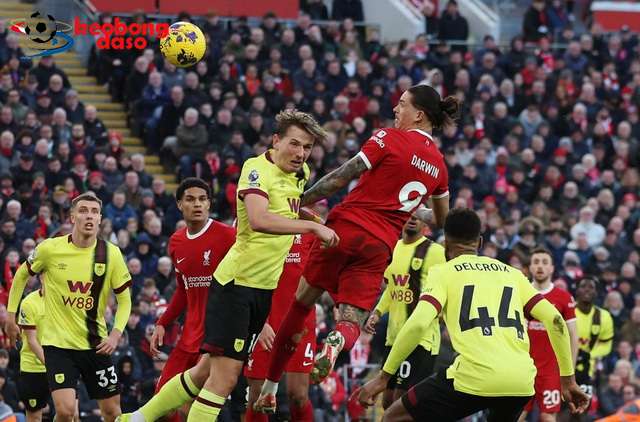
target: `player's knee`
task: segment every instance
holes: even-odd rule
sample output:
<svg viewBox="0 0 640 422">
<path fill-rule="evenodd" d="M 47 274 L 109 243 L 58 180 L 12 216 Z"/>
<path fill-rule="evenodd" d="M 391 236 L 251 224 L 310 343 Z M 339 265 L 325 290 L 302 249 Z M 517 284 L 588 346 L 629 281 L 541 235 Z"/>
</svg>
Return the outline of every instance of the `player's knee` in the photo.
<svg viewBox="0 0 640 422">
<path fill-rule="evenodd" d="M 555 414 L 545 413 L 541 413 L 539 418 L 540 422 L 556 422 L 556 416 Z"/>
<path fill-rule="evenodd" d="M 210 366 L 208 362 L 209 361 L 205 361 L 206 364 L 198 364 L 193 370 L 189 371 L 189 375 L 194 384 L 199 388 L 203 387 L 209 376 L 210 372 Z"/>
<path fill-rule="evenodd" d="M 121 413 L 119 402 L 115 401 L 108 401 L 103 403 L 100 407 L 101 413 L 105 421 L 110 422 L 115 420 Z"/>
<path fill-rule="evenodd" d="M 308 399 L 308 394 L 306 390 L 302 388 L 295 388 L 287 391 L 287 394 L 290 405 L 298 408 L 303 407 L 306 403 Z"/>
<path fill-rule="evenodd" d="M 63 403 L 65 404 L 56 404 L 56 422 L 73 422 L 75 414 L 75 404 L 69 404 Z"/>
</svg>

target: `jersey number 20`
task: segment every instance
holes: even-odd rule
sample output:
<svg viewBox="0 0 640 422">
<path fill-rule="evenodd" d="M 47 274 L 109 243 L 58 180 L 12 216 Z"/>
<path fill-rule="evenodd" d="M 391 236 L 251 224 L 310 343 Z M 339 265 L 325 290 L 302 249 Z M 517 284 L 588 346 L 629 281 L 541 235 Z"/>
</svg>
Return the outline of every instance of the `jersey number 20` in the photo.
<svg viewBox="0 0 640 422">
<path fill-rule="evenodd" d="M 475 285 L 464 285 L 459 321 L 461 332 L 480 327 L 484 336 L 490 336 L 493 334 L 492 329 L 496 324 L 494 318 L 489 315 L 488 308 L 483 306 L 477 308 L 478 317 L 474 318 L 470 318 L 471 306 Z M 516 329 L 517 335 L 519 339 L 523 339 L 524 333 L 524 329 L 518 310 L 515 311 L 515 318 L 510 318 L 508 314 L 513 291 L 512 287 L 504 287 L 500 303 L 498 317 L 498 326 L 504 328 L 512 327 Z"/>
</svg>

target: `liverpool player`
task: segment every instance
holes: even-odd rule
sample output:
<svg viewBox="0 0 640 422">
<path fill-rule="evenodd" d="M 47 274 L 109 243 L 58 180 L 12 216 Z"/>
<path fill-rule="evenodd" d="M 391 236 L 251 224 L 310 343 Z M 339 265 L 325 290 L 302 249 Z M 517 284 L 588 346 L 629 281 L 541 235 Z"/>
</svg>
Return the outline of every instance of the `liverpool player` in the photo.
<svg viewBox="0 0 640 422">
<path fill-rule="evenodd" d="M 531 319 L 528 323 L 528 333 L 530 340 L 530 354 L 534 361 L 537 371 L 534 385 L 535 389 L 535 396 L 527 403 L 519 421 L 524 421 L 528 412 L 532 411 L 534 400 L 539 405 L 541 422 L 554 422 L 561 407 L 561 388 L 559 367 L 550 342 L 549 337 L 544 325 L 539 320 Z M 556 307 L 566 322 L 571 342 L 571 349 L 574 366 L 578 350 L 574 299 L 569 293 L 554 286 L 552 282 L 552 276 L 554 272 L 553 260 L 550 252 L 542 248 L 536 248 L 531 255 L 529 269 L 531 274 L 533 287 L 546 299 Z"/>
<path fill-rule="evenodd" d="M 293 301 L 300 277 L 308 258 L 314 236 L 310 234 L 304 234 L 295 236 L 294 242 L 285 262 L 278 286 L 273 295 L 271 311 L 252 353 L 244 370 L 245 376 L 248 380 L 249 392 L 245 422 L 268 422 L 268 416 L 263 413 L 257 413 L 252 408 L 253 404 L 259 396 L 260 390 L 266 376 L 273 340 L 287 310 Z M 287 393 L 292 422 L 313 422 L 313 409 L 308 398 L 309 384 L 309 374 L 312 368 L 315 352 L 316 341 L 315 324 L 315 312 L 310 312 L 305 322 L 305 333 L 297 348 L 296 352 L 286 367 Z"/>
<path fill-rule="evenodd" d="M 313 381 L 320 382 L 330 374 L 338 354 L 343 349 L 349 350 L 360 336 L 360 328 L 378 298 L 383 275 L 404 224 L 415 210 L 424 221 L 435 215 L 436 225 L 442 226 L 449 207 L 448 176 L 443 157 L 431 135 L 432 131 L 452 124 L 458 113 L 459 101 L 453 97 L 441 98 L 437 91 L 427 85 L 418 85 L 404 92 L 395 108 L 395 128 L 387 128 L 376 131 L 355 157 L 324 177 L 303 195 L 302 205 L 307 205 L 329 196 L 347 186 L 351 180 L 360 177 L 359 182 L 343 201 L 330 212 L 327 225 L 339 234 L 341 241 L 337 248 L 323 249 L 320 242 L 315 242 L 294 301 L 276 336 L 268 374 L 254 409 L 265 412 L 274 412 L 277 386 L 288 360 L 295 350 L 307 316 L 314 308 L 314 304 L 324 291 L 332 292 L 338 298 L 339 316 L 335 331 L 329 333 L 322 350 L 316 357 L 312 377 Z M 433 212 L 418 207 L 430 197 L 433 201 Z"/>
<path fill-rule="evenodd" d="M 213 220 L 209 216 L 211 201 L 211 189 L 204 180 L 196 178 L 185 178 L 176 191 L 177 205 L 187 226 L 175 232 L 169 240 L 168 251 L 176 271 L 176 290 L 166 310 L 157 322 L 151 341 L 151 350 L 154 355 L 159 353 L 158 347 L 162 346 L 166 327 L 170 325 L 186 310 L 185 319 L 181 336 L 164 367 L 156 387 L 156 394 L 148 403 L 133 414 L 138 418 L 143 415 L 145 421 L 153 421 L 193 398 L 207 377 L 208 359 L 200 353 L 200 348 L 204 335 L 204 319 L 209 289 L 212 279 L 212 274 L 235 241 L 235 229 Z M 201 370 L 188 370 L 200 362 Z M 176 412 L 172 419 L 177 422 L 182 419 Z M 126 420 L 132 415 L 123 415 L 122 420 Z"/>
</svg>

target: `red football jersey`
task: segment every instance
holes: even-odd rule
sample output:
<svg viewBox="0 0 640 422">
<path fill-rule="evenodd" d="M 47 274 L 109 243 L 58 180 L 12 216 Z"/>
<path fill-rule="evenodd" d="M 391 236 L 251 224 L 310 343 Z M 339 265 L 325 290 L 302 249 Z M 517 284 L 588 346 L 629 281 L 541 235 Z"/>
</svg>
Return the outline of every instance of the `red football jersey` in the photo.
<svg viewBox="0 0 640 422">
<path fill-rule="evenodd" d="M 278 285 L 273 294 L 272 299 L 271 311 L 267 321 L 275 331 L 277 331 L 294 299 L 304 267 L 307 261 L 315 236 L 310 233 L 299 235 L 295 235 L 294 241 L 283 266 L 283 271 L 279 280 Z M 315 318 L 315 312 L 308 316 Z"/>
<path fill-rule="evenodd" d="M 199 351 L 204 334 L 204 326 L 208 291 L 213 278 L 213 274 L 219 263 L 235 242 L 235 229 L 226 225 L 210 219 L 199 233 L 191 235 L 183 228 L 175 232 L 169 240 L 168 251 L 176 271 L 176 290 L 166 310 L 158 321 L 158 325 L 169 326 L 186 308 L 186 312 L 182 334 L 176 346 L 185 351 L 194 353 Z"/>
<path fill-rule="evenodd" d="M 530 339 L 530 354 L 534 361 L 538 371 L 538 376 L 543 375 L 548 375 L 559 374 L 559 370 L 556 358 L 546 330 L 542 323 L 534 319 L 528 322 L 528 335 Z M 540 292 L 544 297 L 556 307 L 566 321 L 571 321 L 575 319 L 575 302 L 571 294 L 564 290 L 552 286 L 550 290 Z"/>
<path fill-rule="evenodd" d="M 411 214 L 419 205 L 430 197 L 439 198 L 448 195 L 448 175 L 443 156 L 429 134 L 419 129 L 414 129 L 406 131 L 392 128 L 385 128 L 377 131 L 366 141 L 358 155 L 362 158 L 369 170 L 363 173 L 354 189 L 349 193 L 342 203 L 333 208 L 329 216 L 329 220 L 338 218 L 350 221 L 360 226 L 368 232 L 384 241 L 392 252 L 399 237 L 403 226 Z"/>
</svg>

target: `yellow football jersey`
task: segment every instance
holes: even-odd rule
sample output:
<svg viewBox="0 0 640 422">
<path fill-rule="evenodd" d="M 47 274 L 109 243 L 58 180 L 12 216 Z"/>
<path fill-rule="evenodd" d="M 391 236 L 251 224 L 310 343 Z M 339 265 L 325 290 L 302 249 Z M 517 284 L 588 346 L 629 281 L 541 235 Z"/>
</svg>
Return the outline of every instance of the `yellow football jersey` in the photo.
<svg viewBox="0 0 640 422">
<path fill-rule="evenodd" d="M 21 303 L 18 319 L 18 323 L 22 330 L 21 336 L 22 340 L 22 346 L 20 350 L 20 372 L 39 373 L 47 372 L 44 363 L 40 361 L 30 347 L 28 342 L 27 335 L 27 330 L 36 330 L 37 341 L 42 345 L 43 323 L 45 315 L 45 308 L 44 299 L 41 290 L 37 290 L 27 295 Z"/>
<path fill-rule="evenodd" d="M 96 336 L 102 339 L 108 335 L 104 314 L 107 303 L 112 290 L 118 293 L 129 287 L 131 283 L 131 277 L 121 252 L 117 246 L 107 242 L 107 254 L 106 265 L 94 263 L 94 254 L 95 244 L 86 248 L 78 247 L 71 242 L 71 235 L 47 239 L 36 247 L 27 260 L 27 266 L 31 275 L 41 274 L 41 280 L 44 286 L 44 299 L 46 316 L 43 320 L 42 345 L 47 345 L 76 350 L 88 350 L 92 348 L 89 336 Z M 99 275 L 105 274 L 102 286 L 93 285 L 93 272 Z"/>
<path fill-rule="evenodd" d="M 604 357 L 611 353 L 614 334 L 614 327 L 613 320 L 610 313 L 606 309 L 600 308 L 600 324 L 599 328 L 593 327 L 593 315 L 595 311 L 595 304 L 591 309 L 589 313 L 585 314 L 577 307 L 575 308 L 576 320 L 576 325 L 578 337 L 578 344 L 580 349 L 590 353 L 591 361 L 589 369 L 590 375 L 593 376 L 596 367 L 595 363 L 596 359 Z M 592 333 L 597 335 L 597 340 L 591 351 L 589 345 Z"/>
<path fill-rule="evenodd" d="M 298 219 L 302 192 L 311 172 L 305 162 L 301 173 L 284 173 L 272 160 L 269 151 L 259 156 L 248 160 L 244 163 L 238 184 L 237 221 L 237 233 L 235 243 L 218 266 L 214 274 L 215 279 L 223 286 L 234 279 L 237 285 L 268 290 L 275 289 L 281 274 L 286 256 L 293 243 L 294 235 L 281 235 L 261 233 L 251 229 L 246 208 L 243 201 L 245 194 L 258 194 L 268 199 L 268 211 L 290 219 Z"/>
<path fill-rule="evenodd" d="M 471 255 L 463 255 L 430 269 L 423 298 L 441 310 L 454 348 L 459 354 L 447 371 L 447 377 L 454 380 L 454 386 L 457 391 L 480 396 L 529 396 L 534 394 L 534 381 L 536 369 L 529 353 L 529 341 L 527 333 L 525 315 L 541 298 L 522 272 L 495 259 Z"/>
<path fill-rule="evenodd" d="M 416 247 L 429 239 L 422 237 L 416 241 L 408 244 L 399 239 L 394 249 L 392 261 L 386 270 L 384 276 L 387 286 L 376 308 L 382 314 L 389 312 L 389 320 L 386 337 L 386 346 L 392 346 L 398 333 L 407 320 L 407 304 L 413 302 L 413 293 L 409 287 L 410 269 L 415 265 L 417 269 L 421 267 L 420 291 L 424 290 L 427 276 L 432 267 L 446 262 L 444 247 L 434 242 L 429 247 L 424 264 L 421 259 L 414 259 Z M 419 344 L 434 355 L 438 354 L 440 345 L 440 329 L 439 324 L 431 324 L 429 329 Z"/>
</svg>

